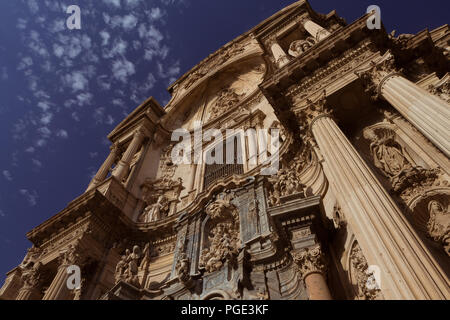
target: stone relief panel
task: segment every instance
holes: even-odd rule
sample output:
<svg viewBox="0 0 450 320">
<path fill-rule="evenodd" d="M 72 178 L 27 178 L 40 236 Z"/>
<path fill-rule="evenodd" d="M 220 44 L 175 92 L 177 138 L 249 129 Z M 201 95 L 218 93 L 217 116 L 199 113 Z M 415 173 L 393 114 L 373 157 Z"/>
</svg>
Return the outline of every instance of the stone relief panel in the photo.
<svg viewBox="0 0 450 320">
<path fill-rule="evenodd" d="M 369 270 L 369 266 L 365 257 L 357 241 L 355 241 L 352 246 L 350 253 L 349 272 L 351 281 L 355 286 L 355 298 L 359 300 L 382 300 L 384 299 L 380 289 L 376 283 L 375 275 Z"/>
<path fill-rule="evenodd" d="M 414 160 L 408 152 L 406 147 L 399 141 L 395 132 L 391 125 L 384 123 L 379 123 L 364 129 L 363 134 L 364 138 L 369 142 L 369 148 L 373 163 L 380 173 L 389 180 L 393 192 L 398 195 L 406 204 L 411 199 L 422 193 L 427 189 L 437 186 L 446 186 L 448 183 L 444 173 L 439 168 L 429 169 L 416 164 Z"/>
<path fill-rule="evenodd" d="M 203 117 L 203 121 L 210 121 L 215 119 L 219 116 L 231 110 L 235 107 L 247 97 L 258 90 L 258 86 L 262 81 L 266 71 L 266 67 L 262 58 L 252 59 L 252 60 L 240 63 L 224 70 L 207 84 L 207 88 L 204 95 L 205 101 L 205 113 Z"/>
<path fill-rule="evenodd" d="M 180 178 L 176 181 L 166 177 L 155 180 L 147 179 L 142 186 L 142 198 L 145 203 L 145 208 L 138 218 L 138 222 L 146 223 L 160 220 L 174 214 L 176 209 L 176 205 L 179 201 L 179 197 L 182 189 L 183 189 L 182 183 L 182 179 Z"/>
<path fill-rule="evenodd" d="M 204 241 L 199 261 L 199 268 L 204 269 L 207 274 L 221 269 L 225 262 L 234 263 L 239 251 L 241 244 L 239 228 L 239 213 L 235 205 L 230 202 L 230 198 L 225 197 L 224 199 L 218 198 L 206 208 L 206 213 L 209 218 L 204 235 Z"/>
</svg>

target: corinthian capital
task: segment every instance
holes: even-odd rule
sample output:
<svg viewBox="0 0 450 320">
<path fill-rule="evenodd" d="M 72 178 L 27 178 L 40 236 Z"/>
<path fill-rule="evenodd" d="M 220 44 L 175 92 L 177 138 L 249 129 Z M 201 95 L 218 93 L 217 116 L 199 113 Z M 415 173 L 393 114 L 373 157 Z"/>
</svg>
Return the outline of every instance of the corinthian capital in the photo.
<svg viewBox="0 0 450 320">
<path fill-rule="evenodd" d="M 314 122 L 318 119 L 325 116 L 331 116 L 332 112 L 331 111 L 326 104 L 327 103 L 325 90 L 322 95 L 318 99 L 314 101 L 307 99 L 307 106 L 303 109 L 300 110 L 297 114 L 298 120 L 303 123 L 305 123 L 311 128 Z"/>
<path fill-rule="evenodd" d="M 389 50 L 379 61 L 371 61 L 369 67 L 361 70 L 355 71 L 355 73 L 362 81 L 366 92 L 370 94 L 373 99 L 377 99 L 381 94 L 381 90 L 382 86 L 386 80 L 390 77 L 400 73 L 395 67 L 395 61 L 394 57 Z"/>
<path fill-rule="evenodd" d="M 317 247 L 310 248 L 300 251 L 291 253 L 292 257 L 294 261 L 298 266 L 304 280 L 310 273 L 319 273 L 325 276 L 326 272 L 326 265 L 324 257 L 322 252 L 320 246 L 315 246 Z"/>
<path fill-rule="evenodd" d="M 82 263 L 83 257 L 81 253 L 78 245 L 76 245 L 70 244 L 66 250 L 60 254 L 59 258 L 59 262 L 58 260 L 60 266 L 65 267 L 71 265 L 79 265 Z"/>
</svg>

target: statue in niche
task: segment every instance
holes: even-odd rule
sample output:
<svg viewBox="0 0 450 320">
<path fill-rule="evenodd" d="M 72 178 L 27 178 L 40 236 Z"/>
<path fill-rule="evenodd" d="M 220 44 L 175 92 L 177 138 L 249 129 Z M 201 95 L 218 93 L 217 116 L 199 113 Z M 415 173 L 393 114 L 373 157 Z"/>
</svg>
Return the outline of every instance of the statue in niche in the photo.
<svg viewBox="0 0 450 320">
<path fill-rule="evenodd" d="M 450 256 L 450 216 L 448 208 L 443 206 L 443 204 L 436 200 L 431 200 L 428 205 L 428 212 L 430 217 L 427 226 L 428 234 L 433 240 L 442 244 L 446 253 Z"/>
<path fill-rule="evenodd" d="M 139 222 L 151 222 L 159 220 L 165 217 L 167 214 L 169 210 L 169 203 L 167 197 L 164 195 L 160 195 L 155 203 L 149 205 L 145 208 L 143 212 L 139 218 Z"/>
<path fill-rule="evenodd" d="M 363 137 L 371 141 L 369 148 L 373 157 L 374 164 L 390 181 L 395 191 L 399 190 L 402 183 L 405 178 L 414 174 L 416 170 L 421 168 L 416 168 L 412 166 L 413 161 L 409 157 L 403 147 L 397 142 L 396 142 L 394 137 L 395 133 L 387 130 L 382 130 L 382 135 L 377 135 L 373 129 L 365 129 Z"/>
<path fill-rule="evenodd" d="M 314 38 L 310 37 L 306 38 L 308 39 L 302 40 L 296 40 L 291 43 L 288 52 L 292 57 L 297 57 L 299 56 L 308 50 L 316 43 Z"/>
</svg>

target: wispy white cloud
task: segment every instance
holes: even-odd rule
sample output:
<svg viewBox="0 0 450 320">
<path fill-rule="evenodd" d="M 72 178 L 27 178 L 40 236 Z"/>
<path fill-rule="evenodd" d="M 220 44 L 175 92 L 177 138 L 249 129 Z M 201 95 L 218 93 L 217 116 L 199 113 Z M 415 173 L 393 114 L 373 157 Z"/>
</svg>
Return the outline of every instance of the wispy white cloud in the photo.
<svg viewBox="0 0 450 320">
<path fill-rule="evenodd" d="M 3 170 L 2 172 L 3 176 L 6 180 L 11 181 L 13 180 L 11 173 L 7 170 Z"/>
<path fill-rule="evenodd" d="M 0 217 L 6 217 L 6 215 L 3 211 L 3 210 L 0 209 Z"/>
<path fill-rule="evenodd" d="M 38 195 L 36 191 L 34 190 L 28 191 L 30 190 L 24 189 L 20 189 L 19 192 L 23 197 L 24 195 L 25 200 L 28 202 L 29 206 L 35 206 L 37 203 Z"/>
<path fill-rule="evenodd" d="M 63 139 L 67 139 L 69 136 L 67 131 L 63 129 L 62 129 L 58 130 L 58 132 L 56 133 L 57 137 L 59 137 Z"/>
</svg>

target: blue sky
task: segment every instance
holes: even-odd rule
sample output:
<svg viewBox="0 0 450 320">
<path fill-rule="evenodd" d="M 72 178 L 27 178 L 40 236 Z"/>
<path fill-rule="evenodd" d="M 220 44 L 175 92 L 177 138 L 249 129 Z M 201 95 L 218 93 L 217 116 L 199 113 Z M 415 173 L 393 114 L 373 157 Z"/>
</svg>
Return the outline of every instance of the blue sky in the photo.
<svg viewBox="0 0 450 320">
<path fill-rule="evenodd" d="M 103 161 L 109 150 L 106 136 L 124 117 L 149 96 L 153 96 L 163 105 L 170 99 L 166 89 L 169 84 L 211 53 L 293 1 L 270 0 L 79 0 L 0 0 L 0 7 L 0 269 L 0 285 L 3 281 L 5 273 L 19 264 L 30 244 L 24 234 L 63 209 L 67 203 L 83 193 L 92 176 Z M 428 27 L 432 29 L 448 22 L 449 5 L 447 1 L 359 1 L 310 0 L 312 7 L 318 12 L 327 13 L 334 9 L 350 23 L 363 15 L 370 4 L 380 5 L 382 19 L 388 31 L 396 29 L 398 33 L 415 33 Z M 67 6 L 74 4 L 81 8 L 82 30 L 68 30 L 65 26 Z"/>
</svg>

